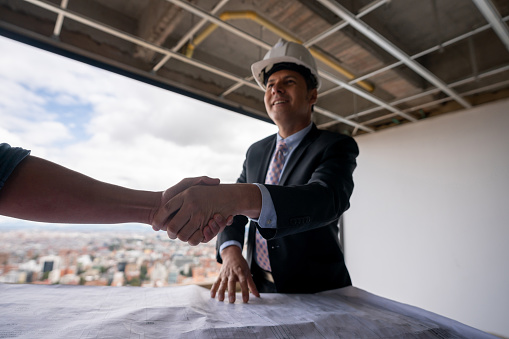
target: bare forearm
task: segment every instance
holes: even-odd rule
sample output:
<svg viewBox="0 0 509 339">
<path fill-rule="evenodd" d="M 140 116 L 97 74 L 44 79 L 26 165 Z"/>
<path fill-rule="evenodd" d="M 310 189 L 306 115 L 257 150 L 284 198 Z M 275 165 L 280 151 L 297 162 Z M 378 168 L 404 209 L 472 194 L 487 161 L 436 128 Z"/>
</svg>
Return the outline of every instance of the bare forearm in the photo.
<svg viewBox="0 0 509 339">
<path fill-rule="evenodd" d="M 159 206 L 161 198 L 161 192 L 139 191 L 105 183 L 40 158 L 29 156 L 18 166 L 9 178 L 0 193 L 0 214 L 23 219 L 48 222 L 77 223 L 116 223 L 131 222 L 150 223 L 151 213 Z"/>
</svg>

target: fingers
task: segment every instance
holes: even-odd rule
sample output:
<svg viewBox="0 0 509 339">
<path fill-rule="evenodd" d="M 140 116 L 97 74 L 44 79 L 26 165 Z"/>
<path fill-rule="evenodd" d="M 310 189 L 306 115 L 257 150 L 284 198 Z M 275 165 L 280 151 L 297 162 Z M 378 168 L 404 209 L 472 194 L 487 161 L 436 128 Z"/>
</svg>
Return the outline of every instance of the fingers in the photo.
<svg viewBox="0 0 509 339">
<path fill-rule="evenodd" d="M 255 284 L 253 279 L 251 275 L 249 275 L 247 279 L 247 284 L 252 294 L 259 298 L 260 298 L 260 296 L 259 292 L 258 292 Z"/>
<path fill-rule="evenodd" d="M 183 241 L 187 241 L 191 235 L 192 234 L 187 234 L 187 236 L 183 235 L 185 234 L 180 232 L 183 227 L 183 226 L 187 224 L 189 220 L 188 219 L 183 217 L 183 215 L 176 215 L 177 220 L 173 219 L 171 225 L 169 222 L 166 226 L 166 231 L 170 239 L 176 239 L 178 238 Z"/>
<path fill-rule="evenodd" d="M 229 279 L 228 282 L 228 295 L 229 303 L 234 303 L 236 299 L 236 280 L 234 279 Z"/>
<path fill-rule="evenodd" d="M 224 301 L 225 292 L 227 289 L 227 283 L 228 279 L 221 279 L 221 281 L 219 285 L 217 299 L 218 297 L 218 301 Z"/>
<path fill-rule="evenodd" d="M 173 186 L 167 189 L 163 194 L 163 204 L 169 200 L 174 197 L 178 194 L 184 191 L 188 188 L 197 185 L 218 185 L 220 182 L 220 180 L 216 178 L 210 178 L 206 176 L 199 177 L 187 178 L 181 180 L 180 182 Z"/>
<path fill-rule="evenodd" d="M 215 225 L 219 226 L 218 227 L 218 229 L 217 233 L 218 233 L 224 230 L 224 229 L 228 224 L 228 219 L 226 219 L 220 214 L 215 214 L 213 217 L 212 221 L 214 221 Z M 233 222 L 233 218 L 232 216 L 232 220 Z M 230 224 L 231 226 L 231 223 Z"/>
<path fill-rule="evenodd" d="M 234 218 L 234 216 L 230 216 L 227 218 L 226 225 L 227 226 L 228 226 L 232 225 Z"/>
<path fill-rule="evenodd" d="M 221 280 L 219 277 L 213 284 L 210 291 L 211 295 L 211 298 L 215 298 L 216 297 L 216 293 L 219 287 Z"/>
<path fill-rule="evenodd" d="M 183 202 L 183 198 L 181 196 L 177 196 L 166 203 L 158 209 L 153 217 L 152 222 L 152 227 L 155 231 L 164 230 L 169 231 L 168 235 L 171 239 L 175 239 L 176 235 L 173 230 L 168 230 L 168 224 L 179 210 L 181 207 Z"/>
<path fill-rule="evenodd" d="M 202 241 L 200 242 L 204 243 L 207 243 L 214 238 L 214 233 L 211 229 L 209 225 L 207 225 L 203 228 L 202 232 L 203 234 Z"/>
<path fill-rule="evenodd" d="M 254 295 L 259 298 L 260 296 L 253 279 L 251 275 L 252 274 L 247 274 L 241 278 L 239 282 L 240 282 L 241 289 L 242 295 L 242 299 L 244 303 L 248 303 L 249 299 L 249 295 L 250 291 Z"/>
<path fill-rule="evenodd" d="M 184 242 L 192 242 L 193 246 L 199 244 L 203 239 L 203 235 L 201 229 L 202 223 L 192 218 L 188 219 L 185 214 L 180 215 L 177 213 L 174 218 L 168 223 L 167 230 L 168 237 L 172 239 L 178 239 Z"/>
<path fill-rule="evenodd" d="M 203 235 L 203 243 L 206 243 L 213 239 L 220 231 L 221 229 L 214 219 L 211 219 L 206 226 L 202 229 Z"/>
<path fill-rule="evenodd" d="M 217 185 L 220 183 L 220 179 L 216 178 L 212 178 L 205 176 L 203 176 L 196 179 L 199 179 L 199 183 L 197 184 L 206 185 Z"/>
<path fill-rule="evenodd" d="M 196 185 L 200 183 L 202 179 L 202 177 L 197 177 L 199 178 L 186 178 L 181 180 L 180 182 L 166 190 L 164 193 L 164 197 L 166 201 L 172 198 L 183 191 L 192 186 Z"/>
<path fill-rule="evenodd" d="M 193 237 L 193 242 L 198 238 L 202 239 L 201 231 L 202 223 L 199 215 L 193 212 L 197 209 L 194 203 L 187 202 L 186 197 L 186 192 L 179 194 L 165 204 L 163 209 L 166 218 L 162 227 L 165 228 L 170 239 L 178 239 L 185 242 L 189 241 L 197 230 L 200 230 L 200 234 Z M 155 218 L 157 223 L 160 217 Z"/>
<path fill-rule="evenodd" d="M 193 233 L 193 234 L 187 241 L 189 245 L 194 246 L 198 245 L 199 244 L 202 242 L 204 242 L 204 237 L 201 230 L 199 229 Z"/>
<path fill-rule="evenodd" d="M 248 284 L 246 279 L 243 279 L 240 283 L 242 295 L 242 299 L 244 303 L 248 303 L 249 299 L 249 291 Z"/>
<path fill-rule="evenodd" d="M 215 214 L 213 217 L 203 229 L 203 238 L 202 243 L 206 243 L 211 240 L 221 232 L 223 231 L 226 226 L 230 226 L 233 222 L 233 216 L 229 216 L 226 220 L 221 214 Z"/>
<path fill-rule="evenodd" d="M 225 297 L 225 293 L 228 289 L 230 292 L 229 285 L 229 281 L 232 281 L 235 287 L 236 277 L 229 274 L 230 270 L 225 268 L 225 266 L 223 266 L 220 273 L 218 278 L 213 284 L 211 288 L 211 298 L 216 298 L 217 295 L 217 300 L 223 302 Z M 232 302 L 230 298 L 229 297 L 229 302 Z M 236 300 L 233 298 L 233 302 Z"/>
</svg>

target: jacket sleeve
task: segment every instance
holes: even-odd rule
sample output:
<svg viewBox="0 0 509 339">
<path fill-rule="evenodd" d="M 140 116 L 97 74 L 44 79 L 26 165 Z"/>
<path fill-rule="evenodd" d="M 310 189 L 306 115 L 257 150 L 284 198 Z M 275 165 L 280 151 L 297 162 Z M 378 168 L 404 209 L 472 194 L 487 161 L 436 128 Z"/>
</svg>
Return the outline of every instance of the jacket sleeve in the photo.
<svg viewBox="0 0 509 339">
<path fill-rule="evenodd" d="M 295 168 L 288 181 L 283 186 L 275 185 L 266 185 L 274 203 L 278 221 L 276 229 L 268 229 L 258 228 L 263 237 L 268 239 L 277 238 L 302 232 L 327 225 L 337 221 L 342 214 L 349 208 L 349 200 L 353 190 L 353 172 L 356 166 L 356 158 L 359 151 L 354 138 L 342 136 L 330 142 L 325 140 L 315 142 L 307 148 L 299 163 Z"/>
<path fill-rule="evenodd" d="M 220 255 L 220 250 L 221 245 L 227 241 L 234 240 L 238 241 L 243 247 L 244 243 L 245 231 L 245 227 L 248 222 L 248 218 L 242 215 L 238 215 L 234 217 L 232 225 L 226 227 L 222 232 L 217 235 L 216 248 L 216 260 L 220 263 L 222 263 L 222 259 Z M 237 181 L 237 183 L 246 183 L 246 160 L 244 163 L 242 172 L 240 176 Z"/>
</svg>

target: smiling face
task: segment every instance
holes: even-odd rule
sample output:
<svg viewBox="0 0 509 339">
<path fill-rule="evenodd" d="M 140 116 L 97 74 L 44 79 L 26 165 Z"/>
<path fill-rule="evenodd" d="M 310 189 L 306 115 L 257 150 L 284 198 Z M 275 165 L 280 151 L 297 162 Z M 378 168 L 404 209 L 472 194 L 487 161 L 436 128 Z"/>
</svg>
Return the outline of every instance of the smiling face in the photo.
<svg viewBox="0 0 509 339">
<path fill-rule="evenodd" d="M 284 69 L 271 74 L 267 82 L 264 100 L 266 109 L 269 116 L 278 126 L 280 135 L 285 138 L 299 131 L 307 126 L 311 120 L 312 105 L 316 103 L 317 97 L 317 89 L 312 89 L 308 90 L 304 77 L 296 71 Z"/>
</svg>

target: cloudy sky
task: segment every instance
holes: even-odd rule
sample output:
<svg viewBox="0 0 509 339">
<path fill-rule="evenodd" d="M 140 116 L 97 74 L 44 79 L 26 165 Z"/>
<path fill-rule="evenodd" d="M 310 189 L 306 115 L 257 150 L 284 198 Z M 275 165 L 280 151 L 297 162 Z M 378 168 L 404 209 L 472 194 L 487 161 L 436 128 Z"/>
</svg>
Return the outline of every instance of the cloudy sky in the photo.
<svg viewBox="0 0 509 339">
<path fill-rule="evenodd" d="M 0 38 L 0 123 L 0 141 L 32 150 L 32 155 L 45 158 L 103 181 L 138 189 L 162 190 L 176 183 L 185 177 L 205 175 L 220 178 L 222 182 L 234 182 L 240 173 L 246 150 L 250 144 L 277 131 L 274 125 L 241 115 L 154 87 L 1 37 Z M 0 217 L 0 225 L 16 222 L 11 218 Z"/>
</svg>

